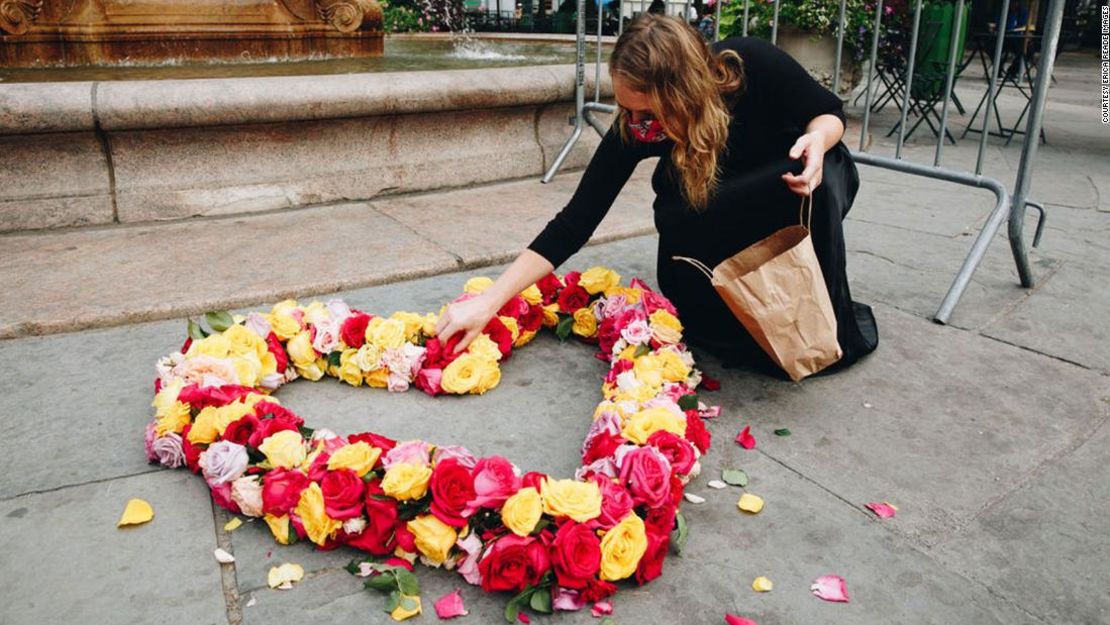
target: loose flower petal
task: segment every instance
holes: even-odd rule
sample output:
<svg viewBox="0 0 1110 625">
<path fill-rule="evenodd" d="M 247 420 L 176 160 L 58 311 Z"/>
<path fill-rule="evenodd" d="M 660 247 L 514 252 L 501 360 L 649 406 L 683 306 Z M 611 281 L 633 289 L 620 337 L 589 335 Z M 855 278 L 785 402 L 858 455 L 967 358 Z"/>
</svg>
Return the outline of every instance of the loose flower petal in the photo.
<svg viewBox="0 0 1110 625">
<path fill-rule="evenodd" d="M 722 478 L 725 483 L 735 486 L 743 487 L 747 486 L 749 479 L 745 471 L 738 469 L 726 469 L 722 471 Z"/>
<path fill-rule="evenodd" d="M 897 508 L 885 502 L 879 503 L 878 502 L 867 503 L 865 507 L 872 511 L 877 517 L 884 519 L 891 518 L 895 516 Z"/>
<path fill-rule="evenodd" d="M 613 606 L 611 600 L 605 599 L 595 603 L 591 609 L 591 613 L 595 619 L 604 616 L 611 615 L 613 611 Z"/>
<path fill-rule="evenodd" d="M 726 483 L 720 480 L 710 480 L 707 484 L 710 488 L 717 489 L 723 489 L 727 487 Z"/>
<path fill-rule="evenodd" d="M 151 505 L 144 500 L 136 498 L 129 500 L 121 517 L 117 524 L 117 527 L 142 524 L 148 522 L 153 519 L 154 513 Z"/>
<path fill-rule="evenodd" d="M 452 592 L 445 595 L 435 602 L 434 606 L 437 616 L 441 619 L 449 619 L 454 617 L 467 615 L 468 613 L 464 606 L 460 590 L 457 589 Z"/>
<path fill-rule="evenodd" d="M 768 578 L 764 576 L 759 576 L 753 580 L 752 587 L 755 592 L 770 592 L 773 588 L 773 582 Z"/>
<path fill-rule="evenodd" d="M 740 498 L 737 505 L 740 510 L 746 512 L 753 514 L 757 514 L 763 509 L 764 503 L 763 499 L 760 497 L 749 493 L 745 493 Z"/>
<path fill-rule="evenodd" d="M 684 498 L 689 502 L 695 504 L 700 504 L 706 502 L 705 498 L 695 494 L 691 493 L 685 493 Z"/>
<path fill-rule="evenodd" d="M 833 602 L 849 602 L 846 586 L 846 581 L 842 577 L 834 575 L 825 575 L 817 578 L 811 586 L 811 591 L 818 597 L 826 601 Z"/>
<path fill-rule="evenodd" d="M 719 380 L 710 376 L 704 372 L 702 372 L 702 380 L 700 386 L 707 391 L 714 392 L 720 390 L 721 384 Z"/>
<path fill-rule="evenodd" d="M 745 426 L 743 430 L 738 435 L 736 438 L 736 442 L 745 449 L 753 449 L 756 445 L 756 441 L 753 435 L 750 434 L 750 426 Z"/>
<path fill-rule="evenodd" d="M 268 584 L 271 588 L 275 588 L 285 590 L 292 588 L 293 583 L 300 581 L 304 576 L 304 569 L 299 565 L 291 563 L 285 563 L 276 567 L 271 567 L 268 574 Z"/>
<path fill-rule="evenodd" d="M 727 625 L 757 625 L 756 621 L 743 617 L 735 615 L 729 614 L 725 614 L 725 621 Z"/>
<path fill-rule="evenodd" d="M 238 528 L 243 524 L 242 520 L 238 517 L 234 517 L 224 525 L 224 530 L 229 532 L 233 531 Z"/>
<path fill-rule="evenodd" d="M 234 556 L 225 550 L 221 548 L 216 548 L 214 552 L 215 559 L 222 564 L 229 564 L 234 562 L 235 560 Z"/>
<path fill-rule="evenodd" d="M 417 596 L 401 595 L 400 602 L 390 615 L 394 620 L 399 622 L 420 614 L 422 611 L 421 598 Z"/>
<path fill-rule="evenodd" d="M 523 612 L 518 613 L 518 621 L 526 625 L 530 625 L 531 621 L 529 616 Z"/>
</svg>

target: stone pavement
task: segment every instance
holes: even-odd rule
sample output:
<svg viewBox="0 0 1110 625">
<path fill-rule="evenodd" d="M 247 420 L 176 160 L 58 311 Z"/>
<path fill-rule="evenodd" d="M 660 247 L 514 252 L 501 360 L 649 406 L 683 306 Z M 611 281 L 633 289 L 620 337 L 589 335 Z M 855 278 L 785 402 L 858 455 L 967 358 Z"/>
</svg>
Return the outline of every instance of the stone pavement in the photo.
<svg viewBox="0 0 1110 625">
<path fill-rule="evenodd" d="M 762 624 L 1094 624 L 1110 622 L 1110 427 L 1109 321 L 1110 130 L 1098 123 L 1094 61 L 1062 55 L 1032 193 L 1050 207 L 1048 230 L 1034 257 L 1037 288 L 1020 289 L 1004 237 L 995 242 L 948 327 L 929 321 L 993 199 L 989 194 L 862 167 L 863 185 L 846 227 L 853 295 L 875 307 L 882 337 L 878 352 L 846 372 L 793 384 L 731 369 L 702 354 L 698 362 L 724 385 L 709 399 L 723 406 L 723 415 L 708 425 L 716 440 L 691 491 L 707 498 L 706 504 L 683 506 L 692 528 L 686 553 L 667 559 L 666 575 L 646 586 L 622 590 L 615 600 L 617 623 L 720 623 L 724 612 L 742 613 Z M 183 312 L 335 292 L 368 311 L 432 310 L 457 293 L 467 276 L 493 273 L 530 238 L 571 191 L 578 174 L 567 173 L 552 187 L 524 181 L 465 190 L 248 217 L 0 237 L 4 340 L 0 346 L 0 588 L 0 623 L 385 623 L 384 600 L 342 569 L 352 552 L 313 552 L 307 545 L 278 546 L 258 522 L 227 534 L 198 477 L 146 465 L 140 433 L 151 415 L 153 363 L 184 339 Z M 586 346 L 542 337 L 505 364 L 502 385 L 484 397 L 440 398 L 348 388 L 332 381 L 293 384 L 278 395 L 315 425 L 464 444 L 479 454 L 502 453 L 524 468 L 570 475 L 592 406 L 603 369 Z M 640 175 L 602 227 L 603 241 L 569 260 L 567 270 L 603 263 L 653 282 L 655 236 L 650 235 L 650 191 Z M 756 517 L 736 512 L 737 489 L 717 491 L 704 486 L 727 466 L 744 468 L 768 506 Z M 463 588 L 470 623 L 500 623 L 505 599 Z M 986 171 L 1011 185 L 1021 148 L 991 138 Z M 811 580 L 828 572 L 847 578 L 851 604 L 825 604 L 809 594 Z M 430 603 L 463 582 L 453 574 L 419 569 L 428 613 L 415 622 L 435 622 Z M 268 567 L 288 561 L 303 564 L 309 576 L 289 592 L 266 589 Z M 131 496 L 150 500 L 157 516 L 147 525 L 119 531 L 113 524 Z M 946 166 L 974 163 L 974 137 L 945 152 Z M 876 116 L 876 153 L 890 153 L 892 144 L 880 135 L 898 116 L 890 108 Z M 878 522 L 861 505 L 885 499 L 900 506 L 897 518 Z M 933 145 L 921 133 L 906 147 L 906 158 L 931 163 Z M 743 424 L 751 424 L 760 445 L 746 452 L 731 441 Z M 776 582 L 771 594 L 752 593 L 749 583 L 760 574 Z M 596 623 L 587 613 L 539 619 L 551 623 Z M 217 545 L 235 553 L 236 564 L 220 566 L 211 555 Z M 969 80 L 960 87 L 966 104 L 980 86 Z M 96 325 L 112 326 L 40 336 L 27 335 Z"/>
</svg>

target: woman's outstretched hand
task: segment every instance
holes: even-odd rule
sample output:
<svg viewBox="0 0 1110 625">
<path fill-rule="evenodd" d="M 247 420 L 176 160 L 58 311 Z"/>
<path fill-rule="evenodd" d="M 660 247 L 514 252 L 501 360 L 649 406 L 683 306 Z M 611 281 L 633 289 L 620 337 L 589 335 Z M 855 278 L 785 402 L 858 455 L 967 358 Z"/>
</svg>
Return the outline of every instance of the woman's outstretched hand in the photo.
<svg viewBox="0 0 1110 625">
<path fill-rule="evenodd" d="M 436 334 L 442 344 L 446 344 L 449 339 L 459 332 L 464 333 L 455 350 L 456 353 L 463 351 L 483 330 L 498 309 L 485 292 L 467 300 L 453 303 L 448 305 L 438 320 L 436 328 Z"/>
<path fill-rule="evenodd" d="M 804 169 L 798 176 L 791 173 L 783 174 L 782 178 L 787 184 L 791 191 L 802 196 L 807 196 L 821 184 L 823 172 L 823 162 L 826 149 L 824 135 L 819 132 L 811 132 L 800 136 L 789 152 L 789 157 L 793 159 L 803 158 Z"/>
</svg>

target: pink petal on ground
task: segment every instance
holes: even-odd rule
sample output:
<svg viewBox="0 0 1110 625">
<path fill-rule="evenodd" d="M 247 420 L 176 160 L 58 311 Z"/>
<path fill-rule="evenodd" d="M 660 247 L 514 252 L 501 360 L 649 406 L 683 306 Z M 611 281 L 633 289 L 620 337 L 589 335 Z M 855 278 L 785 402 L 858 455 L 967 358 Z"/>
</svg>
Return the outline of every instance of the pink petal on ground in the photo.
<svg viewBox="0 0 1110 625">
<path fill-rule="evenodd" d="M 461 595 L 460 590 L 456 590 L 445 595 L 435 602 L 434 606 L 437 616 L 441 619 L 448 619 L 460 616 L 465 616 L 469 612 L 465 609 Z"/>
<path fill-rule="evenodd" d="M 757 625 L 757 623 L 753 620 L 742 617 L 735 615 L 729 614 L 725 614 L 725 621 L 727 625 Z"/>
<path fill-rule="evenodd" d="M 835 602 L 849 602 L 846 586 L 846 581 L 842 577 L 834 575 L 825 575 L 816 579 L 811 586 L 811 591 L 818 597 L 826 601 Z"/>
<path fill-rule="evenodd" d="M 611 615 L 613 611 L 613 606 L 611 600 L 606 599 L 595 603 L 591 610 L 591 614 L 596 618 L 600 618 L 602 616 Z"/>
<path fill-rule="evenodd" d="M 865 505 L 865 507 L 872 511 L 877 517 L 885 519 L 894 517 L 896 513 L 896 509 L 890 505 L 884 502 L 884 503 L 873 502 Z"/>
<path fill-rule="evenodd" d="M 530 618 L 525 612 L 520 612 L 517 617 L 519 622 L 525 625 L 529 625 L 531 622 Z"/>
<path fill-rule="evenodd" d="M 736 438 L 736 442 L 745 449 L 753 449 L 756 445 L 756 440 L 750 433 L 750 426 L 745 426 L 745 428 L 740 432 Z"/>
</svg>

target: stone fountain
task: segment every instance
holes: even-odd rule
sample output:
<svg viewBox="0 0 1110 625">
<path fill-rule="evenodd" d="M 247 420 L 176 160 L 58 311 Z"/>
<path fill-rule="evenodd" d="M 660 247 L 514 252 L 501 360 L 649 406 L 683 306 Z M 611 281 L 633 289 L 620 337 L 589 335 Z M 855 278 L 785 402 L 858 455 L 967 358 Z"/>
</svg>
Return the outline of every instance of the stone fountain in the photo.
<svg viewBox="0 0 1110 625">
<path fill-rule="evenodd" d="M 187 60 L 281 61 L 379 55 L 383 48 L 383 11 L 376 0 L 0 0 L 0 66 L 17 67 L 110 65 L 124 63 L 143 64 Z"/>
</svg>

